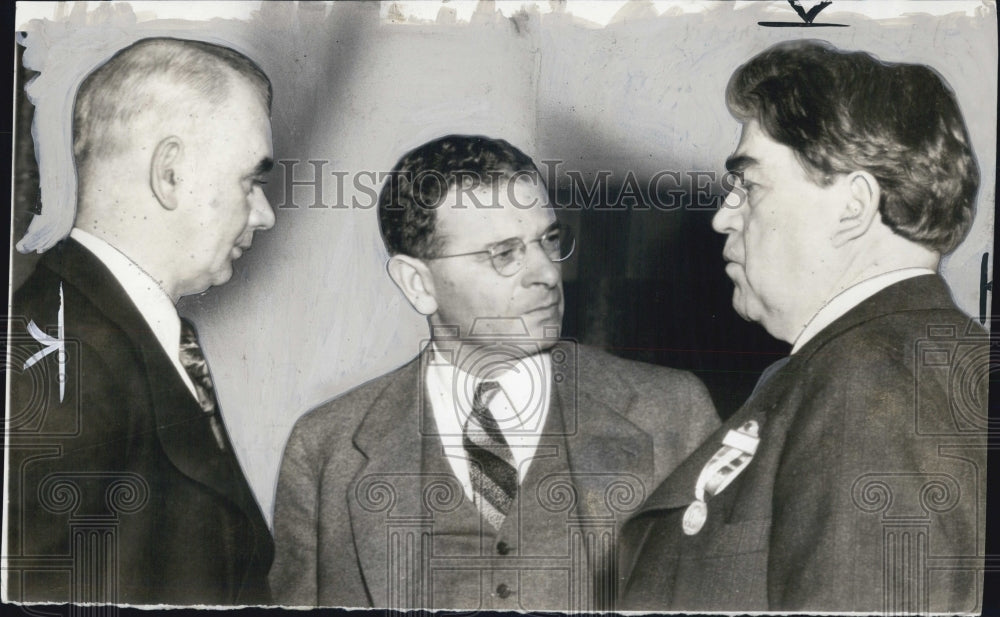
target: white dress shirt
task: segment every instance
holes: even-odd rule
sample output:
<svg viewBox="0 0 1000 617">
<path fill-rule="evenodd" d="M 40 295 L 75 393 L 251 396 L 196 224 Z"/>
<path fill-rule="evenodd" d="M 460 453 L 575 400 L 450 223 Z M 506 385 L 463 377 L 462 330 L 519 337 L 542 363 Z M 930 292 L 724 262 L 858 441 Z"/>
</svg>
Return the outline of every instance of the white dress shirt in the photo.
<svg viewBox="0 0 1000 617">
<path fill-rule="evenodd" d="M 167 294 L 152 277 L 139 266 L 118 250 L 103 240 L 79 228 L 72 228 L 70 236 L 92 253 L 105 265 L 123 288 L 148 325 L 177 370 L 179 375 L 192 394 L 197 399 L 196 390 L 187 372 L 180 361 L 180 341 L 181 323 L 174 304 Z"/>
<path fill-rule="evenodd" d="M 794 354 L 816 335 L 829 325 L 865 300 L 891 285 L 913 277 L 936 273 L 929 268 L 913 267 L 888 272 L 863 281 L 846 289 L 834 297 L 817 312 L 807 324 L 795 341 L 791 354 Z"/>
<path fill-rule="evenodd" d="M 519 482 L 523 481 L 541 438 L 549 410 L 552 379 L 551 358 L 547 352 L 517 359 L 501 372 L 486 379 L 499 382 L 501 389 L 492 399 L 489 406 L 512 453 L 518 472 Z M 474 500 L 467 455 L 463 445 L 463 430 L 471 410 L 476 386 L 485 379 L 478 379 L 449 362 L 447 355 L 434 347 L 426 375 L 426 383 L 438 435 L 444 448 L 444 453 L 456 477 L 461 483 L 469 500 Z"/>
</svg>

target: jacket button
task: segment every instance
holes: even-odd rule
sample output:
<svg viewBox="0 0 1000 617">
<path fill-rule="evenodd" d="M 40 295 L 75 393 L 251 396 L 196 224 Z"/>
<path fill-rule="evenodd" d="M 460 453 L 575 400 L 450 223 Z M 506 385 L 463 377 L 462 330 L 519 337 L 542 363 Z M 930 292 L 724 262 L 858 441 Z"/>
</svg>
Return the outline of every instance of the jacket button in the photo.
<svg viewBox="0 0 1000 617">
<path fill-rule="evenodd" d="M 500 584 L 496 589 L 496 593 L 500 598 L 505 599 L 509 597 L 512 592 L 510 588 L 505 584 Z"/>
<path fill-rule="evenodd" d="M 511 549 L 509 545 L 503 541 L 499 541 L 496 546 L 497 553 L 501 555 L 508 555 Z"/>
</svg>

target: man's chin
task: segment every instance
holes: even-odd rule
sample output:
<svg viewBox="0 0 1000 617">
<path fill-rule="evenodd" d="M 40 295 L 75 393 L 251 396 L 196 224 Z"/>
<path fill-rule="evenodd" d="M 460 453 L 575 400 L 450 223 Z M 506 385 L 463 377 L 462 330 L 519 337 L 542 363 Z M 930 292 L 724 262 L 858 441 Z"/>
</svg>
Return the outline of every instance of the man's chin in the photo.
<svg viewBox="0 0 1000 617">
<path fill-rule="evenodd" d="M 761 326 L 772 336 L 781 340 L 787 340 L 778 334 L 773 329 L 775 320 L 773 314 L 768 312 L 757 296 L 744 293 L 737 288 L 733 297 L 733 307 L 736 313 L 740 315 L 745 321 L 756 323 Z"/>
<path fill-rule="evenodd" d="M 750 319 L 747 314 L 742 298 L 739 297 L 737 292 L 734 292 L 732 302 L 732 306 L 734 310 L 739 316 L 745 320 L 750 321 Z"/>
<path fill-rule="evenodd" d="M 206 291 L 212 287 L 222 286 L 232 280 L 233 272 L 232 264 L 227 262 L 226 266 L 213 272 L 210 279 L 198 293 Z"/>
<path fill-rule="evenodd" d="M 530 341 L 530 345 L 525 347 L 539 352 L 549 350 L 559 341 L 558 334 L 558 328 L 553 328 L 544 332 L 540 331 L 536 333 L 533 332 Z"/>
<path fill-rule="evenodd" d="M 232 279 L 233 273 L 232 265 L 227 263 L 227 267 L 223 270 L 218 272 L 215 277 L 212 283 L 212 286 L 218 286 L 223 285 L 227 283 Z"/>
<path fill-rule="evenodd" d="M 753 316 L 750 304 L 753 302 L 753 296 L 746 292 L 747 283 L 742 266 L 734 262 L 729 262 L 726 267 L 726 273 L 732 281 L 734 286 L 732 301 L 732 305 L 735 312 L 745 320 L 750 321 L 758 320 Z"/>
<path fill-rule="evenodd" d="M 750 306 L 751 300 L 742 290 L 738 284 L 734 289 L 732 301 L 732 305 L 735 312 L 742 318 L 747 321 L 753 322 L 759 320 L 759 315 L 755 316 Z"/>
<path fill-rule="evenodd" d="M 541 319 L 535 320 L 525 319 L 529 337 L 533 340 L 550 347 L 559 340 L 561 329 L 561 315 L 553 315 Z"/>
</svg>

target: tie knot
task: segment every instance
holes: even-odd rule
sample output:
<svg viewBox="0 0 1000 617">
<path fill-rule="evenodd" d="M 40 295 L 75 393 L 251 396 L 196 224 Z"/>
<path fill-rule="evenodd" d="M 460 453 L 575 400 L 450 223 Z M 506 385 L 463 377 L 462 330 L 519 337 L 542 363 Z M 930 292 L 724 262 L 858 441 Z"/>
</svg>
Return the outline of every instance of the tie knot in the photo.
<svg viewBox="0 0 1000 617">
<path fill-rule="evenodd" d="M 197 334 L 193 326 L 189 321 L 182 319 L 179 347 L 179 357 L 182 365 L 196 383 L 203 382 L 209 378 L 206 359 L 198 341 Z"/>
<path fill-rule="evenodd" d="M 475 410 L 482 410 L 487 408 L 494 397 L 500 389 L 500 384 L 496 381 L 481 381 L 476 387 L 474 395 L 473 406 Z"/>
<path fill-rule="evenodd" d="M 491 433 L 500 434 L 500 428 L 489 407 L 490 403 L 500 390 L 500 384 L 495 381 L 483 381 L 477 385 L 474 396 L 472 412 L 466 422 L 466 431 L 473 430 L 483 430 Z"/>
<path fill-rule="evenodd" d="M 181 318 L 180 323 L 181 327 L 180 336 L 180 344 L 182 349 L 190 347 L 199 347 L 198 338 L 197 333 L 192 323 L 186 319 Z"/>
<path fill-rule="evenodd" d="M 214 413 L 216 408 L 214 387 L 205 356 L 198 342 L 197 335 L 192 324 L 186 320 L 182 319 L 179 349 L 179 358 L 181 363 L 194 385 L 199 403 L 206 413 Z"/>
</svg>

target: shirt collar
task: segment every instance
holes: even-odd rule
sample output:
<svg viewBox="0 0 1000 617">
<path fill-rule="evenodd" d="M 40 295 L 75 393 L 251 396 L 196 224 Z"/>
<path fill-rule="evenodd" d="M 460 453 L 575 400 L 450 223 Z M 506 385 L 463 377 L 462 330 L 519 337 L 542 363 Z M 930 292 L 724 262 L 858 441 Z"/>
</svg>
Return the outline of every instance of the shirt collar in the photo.
<svg viewBox="0 0 1000 617">
<path fill-rule="evenodd" d="M 69 236 L 92 253 L 104 264 L 119 283 L 147 323 L 160 345 L 174 364 L 180 368 L 182 378 L 193 392 L 193 388 L 179 361 L 179 346 L 181 327 L 176 308 L 170 297 L 149 274 L 129 258 L 107 242 L 79 228 L 73 228 Z"/>
<path fill-rule="evenodd" d="M 511 360 L 503 370 L 490 375 L 489 380 L 497 381 L 510 402 L 510 406 L 519 413 L 519 422 L 504 422 L 497 418 L 506 434 L 508 428 L 514 431 L 540 432 L 543 428 L 541 421 L 545 415 L 544 410 L 549 398 L 549 390 L 551 386 L 551 359 L 548 351 Z M 432 344 L 431 351 L 433 355 L 428 370 L 433 372 L 437 383 L 447 386 L 460 417 L 459 421 L 462 425 L 472 407 L 476 387 L 484 380 L 473 375 L 451 363 L 447 353 L 443 352 Z"/>
<path fill-rule="evenodd" d="M 850 287 L 835 296 L 820 309 L 810 320 L 795 341 L 791 353 L 795 354 L 810 340 L 832 323 L 865 300 L 882 290 L 894 284 L 913 277 L 935 273 L 932 269 L 920 267 L 911 267 L 897 270 L 881 274 L 865 280 Z"/>
</svg>

